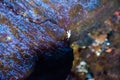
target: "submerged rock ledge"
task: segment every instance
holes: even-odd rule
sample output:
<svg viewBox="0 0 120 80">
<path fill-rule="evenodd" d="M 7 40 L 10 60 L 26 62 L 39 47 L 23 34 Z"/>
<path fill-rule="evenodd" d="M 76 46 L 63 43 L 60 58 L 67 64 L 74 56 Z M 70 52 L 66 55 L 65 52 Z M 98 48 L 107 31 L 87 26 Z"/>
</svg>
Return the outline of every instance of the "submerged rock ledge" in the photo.
<svg viewBox="0 0 120 80">
<path fill-rule="evenodd" d="M 89 2 L 85 2 L 84 0 L 53 0 L 1 0 L 0 3 L 0 80 L 22 80 L 27 78 L 31 73 L 36 63 L 36 61 L 39 65 L 39 61 L 43 60 L 44 64 L 41 64 L 40 68 L 40 72 L 44 72 L 41 67 L 43 65 L 47 66 L 52 63 L 52 67 L 57 69 L 58 66 L 56 61 L 58 61 L 61 65 L 60 64 L 62 70 L 65 66 L 61 66 L 66 64 L 68 70 L 65 71 L 66 75 L 65 73 L 64 79 L 66 77 L 72 65 L 73 56 L 72 55 L 72 51 L 69 45 L 74 41 L 78 40 L 81 33 L 83 31 L 93 25 L 101 22 L 113 12 L 118 6 L 119 0 L 112 1 L 110 0 L 105 0 L 106 2 L 99 0 L 90 0 Z M 67 39 L 67 31 L 70 30 L 72 31 L 70 39 Z M 109 11 L 109 15 L 106 10 L 107 8 Z M 67 61 L 68 58 L 68 63 L 63 61 Z M 50 76 L 49 75 L 49 79 L 45 79 L 45 80 L 49 80 Z M 50 67 L 46 67 L 45 70 Z M 60 78 L 63 75 L 59 75 Z M 53 60 L 49 62 L 48 60 Z M 58 69 L 58 74 L 59 72 L 59 67 Z M 53 79 L 51 80 L 55 80 L 57 79 Z"/>
</svg>

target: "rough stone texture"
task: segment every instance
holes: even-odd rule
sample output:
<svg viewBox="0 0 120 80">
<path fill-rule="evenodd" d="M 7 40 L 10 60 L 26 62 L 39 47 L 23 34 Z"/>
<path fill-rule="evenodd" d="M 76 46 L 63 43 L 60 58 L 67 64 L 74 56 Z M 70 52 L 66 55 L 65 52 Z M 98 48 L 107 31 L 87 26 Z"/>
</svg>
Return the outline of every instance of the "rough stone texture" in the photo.
<svg viewBox="0 0 120 80">
<path fill-rule="evenodd" d="M 71 80 L 75 78 L 75 80 L 87 80 L 89 79 L 85 79 L 87 74 L 82 74 L 82 73 L 77 71 L 76 66 L 78 66 L 80 62 L 84 60 L 85 61 L 86 61 L 89 67 L 88 71 L 92 72 L 93 76 L 93 80 L 119 80 L 120 78 L 120 70 L 119 66 L 120 68 L 120 62 L 119 64 L 120 58 L 120 49 L 119 51 L 120 45 L 120 18 L 119 20 L 120 14 L 120 8 L 117 8 L 119 9 L 115 11 L 112 15 L 105 19 L 107 20 L 103 21 L 105 22 L 100 24 L 97 26 L 96 24 L 96 27 L 92 27 L 89 31 L 89 33 L 94 34 L 94 35 L 98 35 L 97 38 L 96 36 L 97 40 L 100 33 L 100 35 L 102 34 L 106 34 L 107 36 L 107 38 L 110 43 L 111 44 L 107 47 L 113 49 L 109 52 L 104 51 L 105 48 L 104 48 L 102 54 L 101 52 L 100 56 L 96 56 L 95 52 L 90 50 L 89 46 L 85 45 L 88 43 L 84 44 L 81 44 L 86 40 L 87 42 L 87 37 L 83 37 L 86 35 L 81 36 L 81 39 L 77 41 L 76 40 L 76 45 L 74 43 L 74 48 L 73 47 L 74 54 L 74 63 L 75 63 L 72 69 L 72 72 L 70 78 Z M 86 46 L 83 50 L 82 46 Z M 77 46 L 76 48 L 78 49 L 74 49 L 75 47 L 76 46 Z M 104 47 L 106 46 L 102 44 L 103 46 Z M 84 41 L 82 41 L 83 39 Z"/>
<path fill-rule="evenodd" d="M 66 41 L 66 33 L 68 29 L 72 30 L 72 36 L 70 42 L 74 41 L 79 38 L 78 36 L 80 32 L 81 31 L 96 23 L 96 21 L 100 21 L 104 20 L 105 16 L 107 17 L 106 13 L 107 13 L 106 9 L 110 10 L 109 14 L 110 14 L 117 8 L 118 4 L 118 0 L 113 1 L 109 0 L 105 0 L 108 2 L 100 2 L 100 0 L 90 0 L 89 2 L 85 2 L 84 0 L 36 0 L 0 0 L 0 70 L 1 80 L 11 79 L 9 80 L 23 79 L 27 77 L 31 72 L 32 69 L 36 62 L 40 57 L 39 56 L 48 52 L 56 52 L 56 54 L 59 47 L 64 49 L 64 47 L 69 45 L 68 41 Z M 87 27 L 82 27 L 82 26 L 86 26 Z M 98 19 L 96 20 L 96 18 L 100 18 Z M 62 57 L 62 52 L 61 55 Z"/>
</svg>

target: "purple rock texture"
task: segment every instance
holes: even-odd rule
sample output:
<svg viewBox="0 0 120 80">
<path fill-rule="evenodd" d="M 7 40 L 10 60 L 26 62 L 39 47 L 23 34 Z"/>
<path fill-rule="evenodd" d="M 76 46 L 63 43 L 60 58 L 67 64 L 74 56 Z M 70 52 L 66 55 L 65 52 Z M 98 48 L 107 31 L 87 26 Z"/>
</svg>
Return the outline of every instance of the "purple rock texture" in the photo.
<svg viewBox="0 0 120 80">
<path fill-rule="evenodd" d="M 36 61 L 40 59 L 40 55 L 47 54 L 48 56 L 47 52 L 55 52 L 61 48 L 65 47 L 69 45 L 68 41 L 72 42 L 77 39 L 78 39 L 76 33 L 77 33 L 81 30 L 78 30 L 80 25 L 83 25 L 87 23 L 87 27 L 93 25 L 91 24 L 96 23 L 96 16 L 101 19 L 97 21 L 101 21 L 104 20 L 103 16 L 107 13 L 105 12 L 106 7 L 109 11 L 112 7 L 113 9 L 109 12 L 111 13 L 115 10 L 118 4 L 118 0 L 114 1 L 109 0 L 105 0 L 108 2 L 103 2 L 100 0 L 91 0 L 87 1 L 83 0 L 0 0 L 0 80 L 22 80 L 27 78 L 31 73 L 36 63 Z M 72 31 L 72 35 L 71 40 L 67 40 L 67 33 L 68 29 Z M 58 52 L 60 55 L 59 50 Z M 93 19 L 93 21 L 90 20 Z"/>
</svg>

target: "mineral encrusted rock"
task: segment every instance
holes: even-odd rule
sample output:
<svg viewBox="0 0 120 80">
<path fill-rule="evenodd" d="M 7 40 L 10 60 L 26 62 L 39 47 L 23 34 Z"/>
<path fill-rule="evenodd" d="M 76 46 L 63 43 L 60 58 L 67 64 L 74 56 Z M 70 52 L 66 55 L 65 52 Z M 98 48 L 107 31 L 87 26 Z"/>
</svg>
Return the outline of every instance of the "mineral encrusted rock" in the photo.
<svg viewBox="0 0 120 80">
<path fill-rule="evenodd" d="M 112 13 L 118 6 L 118 0 L 113 0 L 115 1 L 109 0 L 91 0 L 88 2 L 83 1 L 85 0 L 0 0 L 0 80 L 19 80 L 24 79 L 29 76 L 37 60 L 41 60 L 40 56 L 45 54 L 49 56 L 54 54 L 49 54 L 50 51 L 50 53 L 55 52 L 59 54 L 54 57 L 59 58 L 59 56 L 63 56 L 64 52 L 63 50 L 63 52 L 58 48 L 67 49 L 64 47 L 68 47 L 69 43 L 68 44 L 69 40 L 67 38 L 66 40 L 67 34 L 66 35 L 67 30 L 72 30 L 72 35 L 70 39 L 70 43 L 80 38 L 77 36 L 80 35 L 82 29 L 82 31 L 96 23 L 104 21 L 105 17 L 106 17 Z M 71 62 L 72 65 L 72 56 L 70 60 Z M 73 53 L 68 53 L 69 56 Z"/>
</svg>

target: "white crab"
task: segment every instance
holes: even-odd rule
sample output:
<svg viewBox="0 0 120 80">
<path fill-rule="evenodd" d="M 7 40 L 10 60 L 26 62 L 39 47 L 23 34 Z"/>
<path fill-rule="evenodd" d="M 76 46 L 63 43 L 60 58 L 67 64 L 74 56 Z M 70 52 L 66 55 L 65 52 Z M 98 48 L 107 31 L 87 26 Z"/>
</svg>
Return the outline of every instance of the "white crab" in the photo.
<svg viewBox="0 0 120 80">
<path fill-rule="evenodd" d="M 67 33 L 67 38 L 68 40 L 71 36 L 71 30 L 68 30 Z"/>
</svg>

